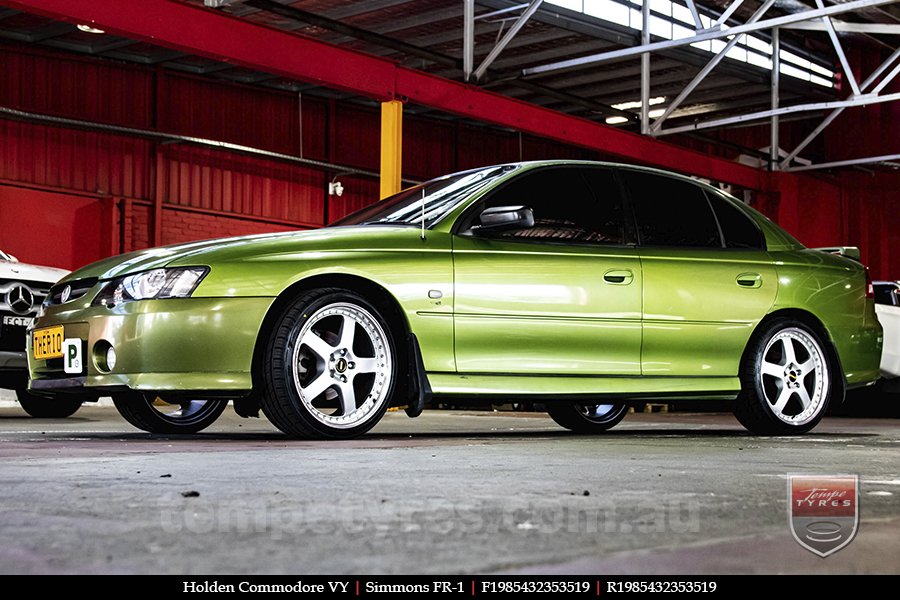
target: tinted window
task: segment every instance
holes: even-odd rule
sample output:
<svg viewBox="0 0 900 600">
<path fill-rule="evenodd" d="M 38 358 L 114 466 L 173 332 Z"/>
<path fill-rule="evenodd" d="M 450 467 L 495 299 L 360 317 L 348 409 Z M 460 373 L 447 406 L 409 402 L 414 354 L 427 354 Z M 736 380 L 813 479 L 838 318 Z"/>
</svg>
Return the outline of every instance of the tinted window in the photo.
<svg viewBox="0 0 900 600">
<path fill-rule="evenodd" d="M 529 171 L 517 177 L 487 198 L 482 208 L 525 205 L 531 208 L 534 214 L 535 224 L 532 228 L 490 233 L 490 237 L 536 240 L 568 241 L 574 243 L 605 244 L 624 244 L 623 205 L 612 171 L 600 169 L 590 175 L 590 186 L 581 168 L 569 167 L 556 167 Z M 601 200 L 594 194 L 593 189 L 598 190 Z"/>
<path fill-rule="evenodd" d="M 891 284 L 874 284 L 875 302 L 878 304 L 889 305 L 894 306 L 900 303 L 900 289 Z"/>
<path fill-rule="evenodd" d="M 724 238 L 725 246 L 731 248 L 742 248 L 765 249 L 765 243 L 762 233 L 753 221 L 736 207 L 726 200 L 711 193 L 709 198 L 714 210 Z"/>
<path fill-rule="evenodd" d="M 689 182 L 655 174 L 624 170 L 622 173 L 633 204 L 641 244 L 651 246 L 721 247 L 721 240 L 715 219 L 704 192 L 701 188 Z"/>
</svg>

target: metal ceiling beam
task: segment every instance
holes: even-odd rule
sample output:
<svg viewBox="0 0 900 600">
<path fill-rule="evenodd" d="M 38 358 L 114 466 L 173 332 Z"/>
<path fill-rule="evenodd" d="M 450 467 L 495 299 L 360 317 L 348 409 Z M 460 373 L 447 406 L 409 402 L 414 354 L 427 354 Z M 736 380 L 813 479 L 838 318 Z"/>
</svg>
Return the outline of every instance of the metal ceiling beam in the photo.
<svg viewBox="0 0 900 600">
<path fill-rule="evenodd" d="M 649 133 L 650 123 L 649 108 L 651 80 L 650 53 L 642 53 L 641 58 L 640 95 L 640 115 L 641 133 L 645 135 Z M 642 4 L 642 22 L 641 43 L 645 45 L 650 43 L 650 2 L 645 0 Z M 695 18 L 696 23 L 700 26 L 700 20 L 695 6 L 693 0 L 688 0 L 689 6 Z"/>
<path fill-rule="evenodd" d="M 780 100 L 780 81 L 781 59 L 780 29 L 776 28 L 772 30 L 772 59 L 770 108 L 774 111 L 779 108 Z M 769 164 L 771 170 L 777 170 L 780 156 L 780 137 L 779 115 L 774 113 L 770 122 L 770 159 Z"/>
<path fill-rule="evenodd" d="M 716 20 L 713 24 L 711 28 L 715 28 L 720 27 L 724 25 L 734 12 L 743 4 L 743 0 L 734 0 L 726 9 Z M 702 25 L 697 28 L 702 29 Z"/>
<path fill-rule="evenodd" d="M 730 50 L 735 47 L 742 38 L 742 35 L 734 35 L 725 45 L 720 52 L 714 55 L 709 61 L 678 95 L 675 99 L 671 101 L 660 116 L 648 127 L 648 133 L 659 132 L 663 124 L 670 114 L 672 114 L 689 95 L 712 71 L 725 57 Z M 775 2 L 775 0 L 765 0 L 762 5 L 758 8 L 748 20 L 747 24 L 752 24 L 758 22 Z"/>
<path fill-rule="evenodd" d="M 831 21 L 830 17 L 824 16 L 822 19 L 832 44 L 842 66 L 843 71 L 850 85 L 854 95 L 857 96 L 861 93 L 859 85 L 841 45 Z M 814 0 L 819 9 L 823 9 L 824 5 L 822 0 Z"/>
<path fill-rule="evenodd" d="M 695 29 L 699 30 L 703 28 L 702 22 L 696 6 L 694 0 L 686 0 L 686 3 L 689 10 L 690 11 L 695 24 Z M 642 43 L 649 43 L 649 38 L 648 40 Z M 642 3 L 642 11 L 644 7 Z M 643 3 L 648 5 L 649 3 Z"/>
<path fill-rule="evenodd" d="M 823 163 L 799 166 L 786 169 L 789 172 L 797 172 L 826 169 L 859 165 L 881 163 L 900 160 L 900 154 L 891 154 L 885 155 L 868 157 Z"/>
<path fill-rule="evenodd" d="M 629 160 L 683 172 L 752 189 L 764 189 L 768 182 L 767 174 L 751 167 L 577 117 L 563 114 L 461 83 L 437 77 L 398 65 L 392 61 L 265 26 L 195 5 L 169 0 L 144 0 L 139 3 L 123 3 L 118 0 L 94 0 L 88 4 L 66 0 L 3 0 L 13 7 L 58 19 L 92 23 L 116 34 L 287 77 L 349 92 L 377 100 L 400 98 L 452 114 L 510 128 L 530 134 Z"/>
<path fill-rule="evenodd" d="M 475 0 L 464 0 L 464 15 L 463 38 L 463 73 L 465 81 L 469 81 L 473 72 L 474 65 L 475 27 Z"/>
<path fill-rule="evenodd" d="M 844 111 L 847 107 L 840 107 L 835 109 L 802 141 L 781 161 L 780 168 L 784 169 L 788 167 L 791 161 L 795 158 Z M 866 94 L 878 79 L 900 56 L 900 48 L 897 48 L 861 85 L 861 90 Z"/>
<path fill-rule="evenodd" d="M 832 27 L 839 33 L 854 33 L 871 34 L 900 35 L 900 24 L 866 23 L 857 23 L 842 21 L 832 20 Z M 812 31 L 818 31 L 823 32 L 827 31 L 826 23 L 811 21 L 791 24 L 783 27 L 783 29 Z"/>
<path fill-rule="evenodd" d="M 525 69 L 521 72 L 525 76 L 547 73 L 564 69 L 600 63 L 615 58 L 626 56 L 636 56 L 645 52 L 651 52 L 688 46 L 694 43 L 754 32 L 793 23 L 845 13 L 863 8 L 891 4 L 897 0 L 850 0 L 852 1 L 824 8 L 815 9 L 732 27 L 722 30 L 705 30 L 694 36 L 672 40 L 666 40 L 645 45 L 640 45 L 590 56 L 576 58 Z"/>
<path fill-rule="evenodd" d="M 850 107 L 870 105 L 900 100 L 900 92 L 881 96 L 870 94 L 852 97 L 848 99 L 830 102 L 812 103 L 796 105 L 727 118 L 698 123 L 666 129 L 656 133 L 656 135 L 664 135 L 724 126 L 735 123 L 740 123 L 767 118 L 777 115 L 826 110 L 842 107 Z"/>
<path fill-rule="evenodd" d="M 474 72 L 476 80 L 480 80 L 490 66 L 503 50 L 513 39 L 521 29 L 542 4 L 543 0 L 532 0 L 528 6 L 499 41 L 496 44 Z"/>
<path fill-rule="evenodd" d="M 526 2 L 521 4 L 516 5 L 505 8 L 494 10 L 487 13 L 483 13 L 475 17 L 475 20 L 481 20 L 486 19 L 521 10 L 528 7 L 529 3 Z"/>
<path fill-rule="evenodd" d="M 457 70 L 462 68 L 461 61 L 449 55 L 421 48 L 393 38 L 345 24 L 269 0 L 247 0 L 246 4 L 287 17 L 307 22 L 364 41 L 428 60 L 440 64 L 452 67 Z M 518 80 L 510 80 L 516 85 L 525 89 L 579 105 L 607 114 L 622 116 L 630 120 L 636 120 L 636 116 L 629 112 L 614 109 L 596 102 L 566 94 L 562 94 L 535 83 Z"/>
<path fill-rule="evenodd" d="M 392 49 L 413 56 L 419 57 L 437 63 L 456 67 L 460 66 L 457 60 L 449 56 L 409 44 L 400 40 L 367 30 L 316 14 L 270 0 L 246 0 L 246 5 L 290 19 L 299 21 L 369 43 Z"/>
<path fill-rule="evenodd" d="M 628 46 L 640 43 L 640 33 L 626 27 L 588 15 L 573 12 L 557 6 L 550 7 L 546 5 L 532 17 L 532 21 L 538 22 L 560 30 L 570 31 L 576 34 L 609 41 L 614 44 Z M 770 77 L 767 71 L 749 64 L 727 61 L 719 65 L 718 70 L 741 78 L 749 82 L 758 82 L 768 84 Z M 658 52 L 659 56 L 669 60 L 675 60 L 683 64 L 701 67 L 708 62 L 709 56 L 707 52 L 687 46 Z M 783 82 L 784 90 L 808 95 L 825 97 L 829 95 L 822 87 L 793 78 Z M 478 0 L 478 4 L 495 10 L 509 6 L 502 0 Z M 550 73 L 540 78 L 543 84 L 544 77 L 552 77 L 571 76 L 576 73 L 580 74 L 585 71 L 573 72 Z M 604 66 L 632 60 L 639 63 L 637 55 L 608 61 Z M 802 53 L 802 48 L 787 48 Z"/>
</svg>

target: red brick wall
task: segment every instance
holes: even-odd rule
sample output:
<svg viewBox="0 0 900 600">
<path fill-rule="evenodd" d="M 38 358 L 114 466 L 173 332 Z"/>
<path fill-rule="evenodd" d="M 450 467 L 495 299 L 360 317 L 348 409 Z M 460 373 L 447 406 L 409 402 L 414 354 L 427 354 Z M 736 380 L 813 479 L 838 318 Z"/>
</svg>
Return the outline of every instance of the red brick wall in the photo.
<svg viewBox="0 0 900 600">
<path fill-rule="evenodd" d="M 243 218 L 180 210 L 168 207 L 163 211 L 162 244 L 172 244 L 203 239 L 294 230 L 298 227 L 265 222 L 251 221 Z"/>
</svg>

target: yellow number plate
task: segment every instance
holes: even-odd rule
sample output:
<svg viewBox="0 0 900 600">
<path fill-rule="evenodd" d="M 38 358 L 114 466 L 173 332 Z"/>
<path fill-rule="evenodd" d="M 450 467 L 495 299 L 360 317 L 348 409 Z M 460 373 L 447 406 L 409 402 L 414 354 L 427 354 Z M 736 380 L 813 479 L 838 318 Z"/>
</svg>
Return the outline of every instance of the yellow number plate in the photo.
<svg viewBox="0 0 900 600">
<path fill-rule="evenodd" d="M 55 326 L 36 330 L 33 333 L 32 345 L 34 358 L 40 360 L 58 358 L 63 357 L 62 347 L 64 338 L 64 326 Z"/>
</svg>

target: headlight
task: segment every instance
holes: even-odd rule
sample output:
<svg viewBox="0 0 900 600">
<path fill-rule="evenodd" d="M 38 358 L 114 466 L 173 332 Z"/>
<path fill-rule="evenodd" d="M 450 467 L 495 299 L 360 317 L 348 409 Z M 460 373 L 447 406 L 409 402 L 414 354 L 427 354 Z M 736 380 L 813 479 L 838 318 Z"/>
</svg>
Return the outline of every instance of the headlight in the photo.
<svg viewBox="0 0 900 600">
<path fill-rule="evenodd" d="M 205 267 L 189 267 L 185 268 L 157 269 L 115 279 L 107 283 L 93 301 L 91 305 L 108 306 L 115 306 L 122 303 L 139 300 L 152 299 L 182 298 L 189 297 L 209 270 Z"/>
</svg>

